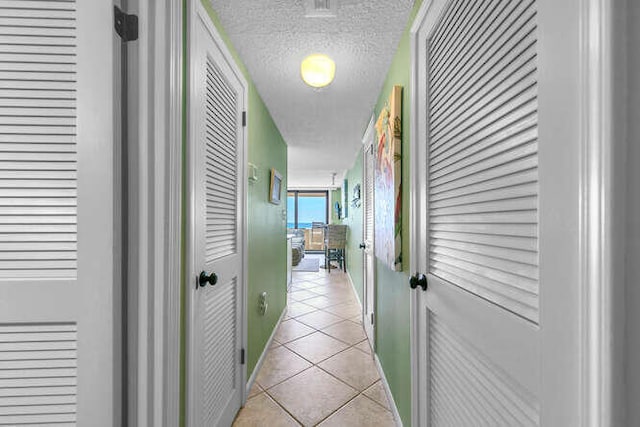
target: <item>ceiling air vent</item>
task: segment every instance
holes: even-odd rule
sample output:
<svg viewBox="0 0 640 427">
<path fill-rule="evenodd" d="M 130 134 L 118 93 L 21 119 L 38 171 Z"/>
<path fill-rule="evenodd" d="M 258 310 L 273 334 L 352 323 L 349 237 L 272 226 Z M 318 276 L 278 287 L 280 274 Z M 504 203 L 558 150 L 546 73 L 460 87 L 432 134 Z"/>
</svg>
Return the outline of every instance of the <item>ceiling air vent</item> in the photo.
<svg viewBox="0 0 640 427">
<path fill-rule="evenodd" d="M 337 17 L 338 0 L 305 0 L 306 17 Z"/>
</svg>

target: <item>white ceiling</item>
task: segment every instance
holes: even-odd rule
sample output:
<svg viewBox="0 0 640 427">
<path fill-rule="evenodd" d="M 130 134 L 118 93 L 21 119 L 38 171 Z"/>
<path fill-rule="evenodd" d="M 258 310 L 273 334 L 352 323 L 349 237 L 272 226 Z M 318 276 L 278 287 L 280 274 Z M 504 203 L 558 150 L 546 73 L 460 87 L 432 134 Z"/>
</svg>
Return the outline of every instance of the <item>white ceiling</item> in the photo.
<svg viewBox="0 0 640 427">
<path fill-rule="evenodd" d="M 288 145 L 288 184 L 290 188 L 331 187 L 332 172 L 337 172 L 337 184 L 353 163 L 401 35 L 406 24 L 414 0 L 339 0 L 336 18 L 305 18 L 305 0 L 210 0 L 233 44 L 246 66 L 258 90 Z M 311 53 L 326 53 L 336 61 L 336 77 L 331 85 L 318 91 L 301 82 L 299 69 L 301 61 Z"/>
</svg>

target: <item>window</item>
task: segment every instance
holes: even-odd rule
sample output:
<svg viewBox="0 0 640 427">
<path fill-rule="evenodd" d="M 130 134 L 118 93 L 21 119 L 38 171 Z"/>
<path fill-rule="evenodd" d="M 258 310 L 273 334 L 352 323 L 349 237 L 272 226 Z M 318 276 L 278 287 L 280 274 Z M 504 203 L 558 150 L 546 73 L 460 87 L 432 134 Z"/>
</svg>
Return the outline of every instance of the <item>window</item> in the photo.
<svg viewBox="0 0 640 427">
<path fill-rule="evenodd" d="M 295 228 L 304 230 L 305 244 L 305 249 L 311 251 L 322 251 L 324 230 L 321 228 L 312 229 L 312 224 L 315 222 L 326 224 L 328 221 L 329 208 L 328 203 L 328 191 L 303 191 L 293 190 L 288 192 L 287 197 L 287 227 L 291 229 Z"/>
<path fill-rule="evenodd" d="M 287 198 L 287 228 L 293 228 L 308 229 L 312 228 L 312 222 L 328 223 L 328 191 L 288 191 Z"/>
</svg>

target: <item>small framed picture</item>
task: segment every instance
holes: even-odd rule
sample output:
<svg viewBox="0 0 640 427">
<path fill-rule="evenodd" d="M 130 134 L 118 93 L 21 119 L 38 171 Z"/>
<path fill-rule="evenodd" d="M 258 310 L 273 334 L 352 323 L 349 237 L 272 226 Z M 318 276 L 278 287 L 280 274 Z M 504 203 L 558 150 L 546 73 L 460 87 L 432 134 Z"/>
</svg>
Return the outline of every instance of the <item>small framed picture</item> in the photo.
<svg viewBox="0 0 640 427">
<path fill-rule="evenodd" d="M 281 204 L 282 182 L 282 175 L 276 170 L 272 168 L 271 171 L 270 187 L 269 202 L 276 204 Z"/>
</svg>

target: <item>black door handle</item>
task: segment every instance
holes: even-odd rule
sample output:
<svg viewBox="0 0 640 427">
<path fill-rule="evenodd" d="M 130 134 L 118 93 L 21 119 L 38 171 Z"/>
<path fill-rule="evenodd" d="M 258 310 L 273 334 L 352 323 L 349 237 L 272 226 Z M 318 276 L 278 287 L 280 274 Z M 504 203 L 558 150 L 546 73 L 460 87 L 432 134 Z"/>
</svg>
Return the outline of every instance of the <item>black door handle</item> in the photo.
<svg viewBox="0 0 640 427">
<path fill-rule="evenodd" d="M 428 287 L 427 277 L 423 274 L 416 273 L 415 275 L 411 276 L 410 281 L 409 279 L 410 288 L 413 289 L 417 288 L 419 286 L 421 287 L 423 291 L 426 291 Z"/>
<path fill-rule="evenodd" d="M 204 287 L 207 283 L 211 285 L 212 286 L 216 284 L 218 280 L 218 276 L 214 273 L 209 274 L 211 275 L 207 275 L 205 271 L 202 271 L 199 276 L 198 281 L 200 287 Z"/>
<path fill-rule="evenodd" d="M 360 249 L 364 249 L 366 248 L 366 244 L 365 243 L 361 243 L 360 245 L 359 243 L 359 247 Z"/>
</svg>

